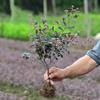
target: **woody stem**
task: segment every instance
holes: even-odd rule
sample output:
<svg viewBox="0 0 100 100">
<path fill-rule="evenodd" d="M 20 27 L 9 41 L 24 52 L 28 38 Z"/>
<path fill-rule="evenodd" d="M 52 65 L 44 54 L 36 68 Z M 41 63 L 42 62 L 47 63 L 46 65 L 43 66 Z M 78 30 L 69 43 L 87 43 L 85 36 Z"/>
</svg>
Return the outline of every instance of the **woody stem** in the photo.
<svg viewBox="0 0 100 100">
<path fill-rule="evenodd" d="M 49 83 L 50 84 L 49 72 L 49 68 L 48 65 L 44 59 L 45 68 L 46 67 L 47 68 L 47 72 Z"/>
</svg>

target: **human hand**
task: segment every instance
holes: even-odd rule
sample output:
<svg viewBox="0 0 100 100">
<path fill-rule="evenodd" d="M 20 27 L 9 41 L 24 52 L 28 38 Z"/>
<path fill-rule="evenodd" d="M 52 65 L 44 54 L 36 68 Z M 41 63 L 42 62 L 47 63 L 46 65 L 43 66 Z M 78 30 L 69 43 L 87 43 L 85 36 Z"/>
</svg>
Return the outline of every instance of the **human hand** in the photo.
<svg viewBox="0 0 100 100">
<path fill-rule="evenodd" d="M 54 81 L 60 81 L 64 79 L 65 77 L 65 71 L 66 70 L 62 69 L 55 67 L 53 67 L 49 69 L 49 77 L 47 71 L 45 72 L 44 76 L 44 80 L 48 81 L 50 78 L 51 82 Z"/>
</svg>

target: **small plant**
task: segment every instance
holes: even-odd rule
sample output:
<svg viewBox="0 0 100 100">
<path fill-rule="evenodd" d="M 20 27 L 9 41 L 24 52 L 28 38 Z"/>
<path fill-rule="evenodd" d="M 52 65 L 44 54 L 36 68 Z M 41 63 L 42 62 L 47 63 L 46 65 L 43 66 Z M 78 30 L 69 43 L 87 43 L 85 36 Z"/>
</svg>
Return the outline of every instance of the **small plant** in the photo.
<svg viewBox="0 0 100 100">
<path fill-rule="evenodd" d="M 73 23 L 75 23 L 77 19 L 78 15 L 78 9 L 73 6 L 70 9 L 66 10 L 65 9 L 66 15 L 67 16 L 65 16 L 59 21 L 55 21 L 54 25 L 53 26 L 49 26 L 48 21 L 44 19 L 42 19 L 42 24 L 37 23 L 39 22 L 34 22 L 34 29 L 35 35 L 32 36 L 33 42 L 34 43 L 30 46 L 34 48 L 32 49 L 35 49 L 35 53 L 38 55 L 38 59 L 42 62 L 43 66 L 47 69 L 48 73 L 48 78 L 49 76 L 49 70 L 51 63 L 55 63 L 59 58 L 64 58 L 62 57 L 66 54 L 64 53 L 70 53 L 68 49 L 69 44 L 73 41 L 75 37 L 75 33 L 73 33 L 73 31 L 75 27 L 74 25 L 73 27 Z M 50 79 L 49 77 L 49 82 L 47 83 L 46 81 L 45 84 L 44 83 L 43 88 L 40 89 L 40 92 L 43 96 L 48 97 L 54 97 L 55 95 L 55 87 L 51 84 Z M 27 55 L 28 54 L 24 54 L 23 58 L 30 58 L 28 57 L 30 56 L 26 57 Z M 58 27 L 55 27 L 55 25 L 56 23 L 57 24 L 56 26 Z"/>
</svg>

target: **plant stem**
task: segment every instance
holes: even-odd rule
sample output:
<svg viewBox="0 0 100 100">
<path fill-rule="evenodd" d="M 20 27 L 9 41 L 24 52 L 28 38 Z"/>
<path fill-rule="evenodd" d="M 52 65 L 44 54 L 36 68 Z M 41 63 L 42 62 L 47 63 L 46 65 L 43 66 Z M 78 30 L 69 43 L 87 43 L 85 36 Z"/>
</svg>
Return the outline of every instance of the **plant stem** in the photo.
<svg viewBox="0 0 100 100">
<path fill-rule="evenodd" d="M 45 62 L 45 58 L 44 61 L 43 61 L 45 66 L 47 70 L 48 80 L 49 80 L 49 84 L 52 84 L 50 83 L 49 72 L 49 67 L 46 61 Z"/>
</svg>

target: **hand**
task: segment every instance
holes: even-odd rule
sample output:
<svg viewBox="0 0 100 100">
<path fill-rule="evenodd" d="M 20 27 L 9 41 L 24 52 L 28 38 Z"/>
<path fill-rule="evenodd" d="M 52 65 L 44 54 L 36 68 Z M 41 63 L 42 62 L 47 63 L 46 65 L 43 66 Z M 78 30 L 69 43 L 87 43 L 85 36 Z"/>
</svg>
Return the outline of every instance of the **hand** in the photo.
<svg viewBox="0 0 100 100">
<path fill-rule="evenodd" d="M 49 78 L 51 79 L 49 80 L 56 81 L 60 81 L 64 79 L 65 77 L 65 70 L 63 69 L 58 68 L 54 67 L 53 67 L 49 69 L 49 76 L 48 78 L 47 70 L 44 75 L 44 80 L 48 81 Z"/>
</svg>

